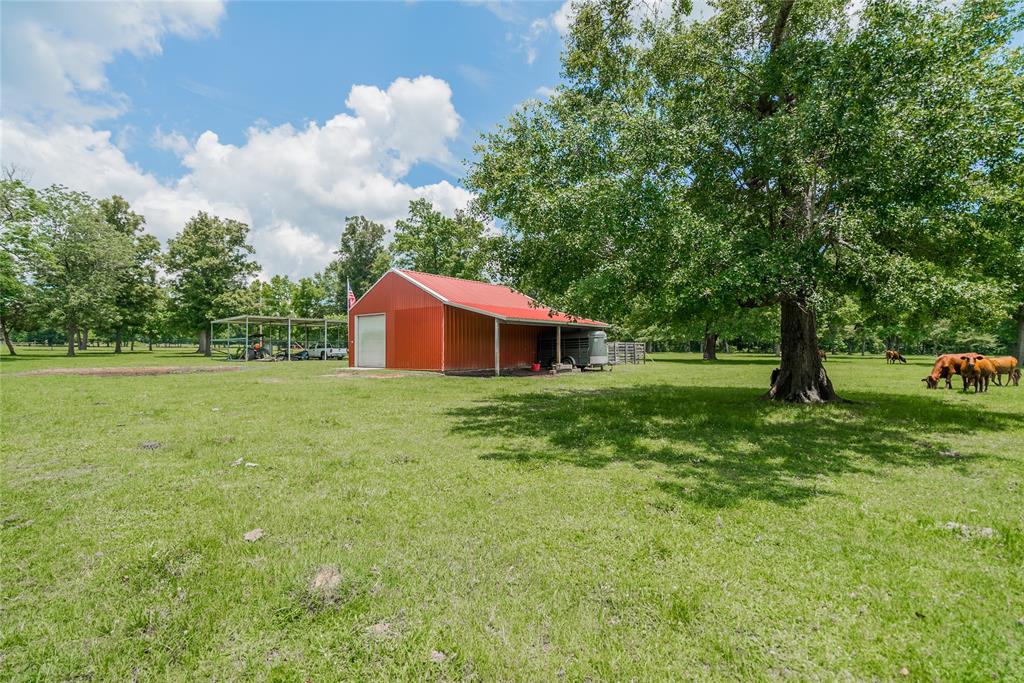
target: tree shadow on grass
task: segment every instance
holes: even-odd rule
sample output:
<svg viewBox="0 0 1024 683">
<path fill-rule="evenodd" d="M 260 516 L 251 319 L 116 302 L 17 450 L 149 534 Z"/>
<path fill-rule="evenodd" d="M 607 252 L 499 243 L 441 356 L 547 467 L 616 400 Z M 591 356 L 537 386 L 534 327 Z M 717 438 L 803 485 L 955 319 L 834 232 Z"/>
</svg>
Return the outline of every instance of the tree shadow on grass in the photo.
<svg viewBox="0 0 1024 683">
<path fill-rule="evenodd" d="M 859 403 L 823 406 L 790 406 L 759 401 L 760 389 L 649 384 L 634 387 L 515 393 L 499 396 L 451 411 L 455 433 L 497 438 L 501 446 L 483 458 L 518 463 L 560 463 L 586 468 L 601 468 L 619 462 L 642 468 L 663 465 L 671 477 L 658 483 L 667 492 L 712 508 L 733 507 L 749 500 L 761 500 L 794 507 L 829 493 L 830 479 L 849 473 L 884 474 L 895 468 L 968 468 L 978 455 L 952 453 L 944 438 L 954 426 L 957 434 L 993 432 L 1018 426 L 1014 416 L 973 407 L 944 404 L 929 397 L 896 396 L 863 392 L 851 394 Z"/>
</svg>

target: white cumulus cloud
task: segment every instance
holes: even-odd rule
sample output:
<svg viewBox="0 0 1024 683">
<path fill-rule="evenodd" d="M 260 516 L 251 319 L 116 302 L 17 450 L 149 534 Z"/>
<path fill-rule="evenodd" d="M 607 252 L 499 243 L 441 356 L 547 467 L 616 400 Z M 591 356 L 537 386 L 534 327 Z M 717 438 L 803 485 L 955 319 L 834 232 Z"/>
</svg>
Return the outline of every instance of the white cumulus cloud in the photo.
<svg viewBox="0 0 1024 683">
<path fill-rule="evenodd" d="M 127 52 L 139 57 L 160 54 L 162 40 L 167 36 L 194 38 L 214 33 L 225 12 L 223 2 L 153 2 L 124 3 L 102 2 L 31 3 L 4 3 L 2 29 L 2 90 L 5 115 L 29 115 L 83 122 L 116 116 L 130 105 L 125 95 L 110 91 L 105 70 L 118 54 Z"/>
<path fill-rule="evenodd" d="M 201 209 L 246 222 L 252 226 L 252 241 L 265 272 L 272 274 L 308 275 L 329 262 L 347 216 L 361 214 L 389 225 L 406 213 L 409 201 L 422 197 L 430 199 L 439 209 L 449 213 L 468 204 L 471 193 L 446 181 L 414 187 L 404 179 L 414 164 L 429 163 L 444 167 L 455 166 L 448 144 L 458 134 L 460 119 L 452 104 L 450 86 L 439 78 L 398 78 L 386 89 L 363 85 L 352 86 L 345 103 L 351 111 L 339 113 L 323 123 L 312 122 L 300 129 L 289 125 L 251 127 L 241 145 L 224 144 L 214 131 L 205 131 L 193 143 L 177 133 L 156 133 L 158 144 L 179 154 L 185 173 L 166 183 L 129 161 L 108 132 L 83 124 L 30 123 L 17 118 L 0 121 L 3 164 L 13 164 L 29 174 L 35 187 L 57 182 L 102 197 L 117 193 L 125 196 L 146 219 L 150 230 L 164 241 L 179 231 L 187 219 Z"/>
</svg>

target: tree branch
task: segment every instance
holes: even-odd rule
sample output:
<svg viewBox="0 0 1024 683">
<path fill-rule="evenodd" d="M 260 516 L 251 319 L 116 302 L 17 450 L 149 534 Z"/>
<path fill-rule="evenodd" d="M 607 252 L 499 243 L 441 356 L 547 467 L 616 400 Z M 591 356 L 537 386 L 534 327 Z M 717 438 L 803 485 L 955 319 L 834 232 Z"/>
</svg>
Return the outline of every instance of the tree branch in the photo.
<svg viewBox="0 0 1024 683">
<path fill-rule="evenodd" d="M 784 0 L 781 6 L 776 20 L 771 39 L 769 52 L 772 54 L 777 51 L 782 41 L 791 11 L 796 0 Z"/>
</svg>

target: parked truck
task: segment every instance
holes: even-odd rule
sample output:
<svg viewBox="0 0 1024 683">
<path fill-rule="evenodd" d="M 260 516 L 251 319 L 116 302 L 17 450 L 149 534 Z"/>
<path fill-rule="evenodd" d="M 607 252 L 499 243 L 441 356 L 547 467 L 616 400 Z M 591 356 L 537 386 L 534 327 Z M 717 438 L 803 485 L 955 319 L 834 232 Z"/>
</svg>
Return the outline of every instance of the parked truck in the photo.
<svg viewBox="0 0 1024 683">
<path fill-rule="evenodd" d="M 309 358 L 322 360 L 335 359 L 346 359 L 348 355 L 348 351 L 347 347 L 341 347 L 333 345 L 329 343 L 318 342 L 308 350 Z"/>
</svg>

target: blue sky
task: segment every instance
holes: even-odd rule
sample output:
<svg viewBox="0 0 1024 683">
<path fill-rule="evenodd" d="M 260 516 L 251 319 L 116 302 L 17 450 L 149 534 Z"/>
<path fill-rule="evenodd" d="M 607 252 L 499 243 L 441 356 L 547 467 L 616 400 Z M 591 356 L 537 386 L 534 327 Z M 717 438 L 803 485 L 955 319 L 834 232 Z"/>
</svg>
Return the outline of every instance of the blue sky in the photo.
<svg viewBox="0 0 1024 683">
<path fill-rule="evenodd" d="M 452 102 L 462 121 L 457 138 L 449 143 L 456 160 L 466 159 L 477 136 L 505 118 L 517 104 L 558 82 L 560 35 L 548 30 L 530 42 L 534 57 L 531 64 L 525 43 L 531 22 L 547 18 L 560 8 L 560 2 L 530 2 L 493 11 L 483 4 L 427 1 L 419 2 L 371 2 L 231 3 L 215 37 L 200 40 L 171 37 L 164 41 L 162 56 L 142 59 L 122 54 L 106 72 L 113 88 L 130 95 L 133 108 L 112 126 L 125 137 L 127 158 L 167 178 L 183 172 L 174 154 L 136 143 L 140 133 L 157 129 L 180 132 L 190 139 L 213 129 L 224 143 L 244 144 L 246 129 L 256 121 L 272 126 L 288 123 L 300 128 L 309 121 L 324 121 L 345 108 L 346 95 L 353 84 L 371 84 L 383 87 L 400 77 L 433 76 L 447 82 L 452 88 Z M 462 173 L 458 168 L 442 169 L 428 162 L 414 166 L 407 178 L 414 185 L 448 179 L 455 183 Z"/>
<path fill-rule="evenodd" d="M 330 262 L 346 217 L 360 213 L 391 227 L 413 199 L 426 198 L 442 211 L 452 212 L 472 200 L 460 183 L 480 132 L 491 130 L 527 98 L 544 97 L 559 80 L 559 54 L 571 11 L 571 0 L 496 3 L 483 0 L 360 2 L 198 2 L 4 2 L 0 5 L 2 60 L 0 87 L 0 162 L 13 166 L 36 187 L 59 183 L 102 197 L 120 193 L 146 218 L 148 229 L 163 241 L 173 236 L 200 209 L 246 222 L 264 274 L 309 275 Z M 695 14 L 707 15 L 707 0 L 694 0 Z M 643 7 L 666 7 L 672 0 L 647 0 Z"/>
</svg>

